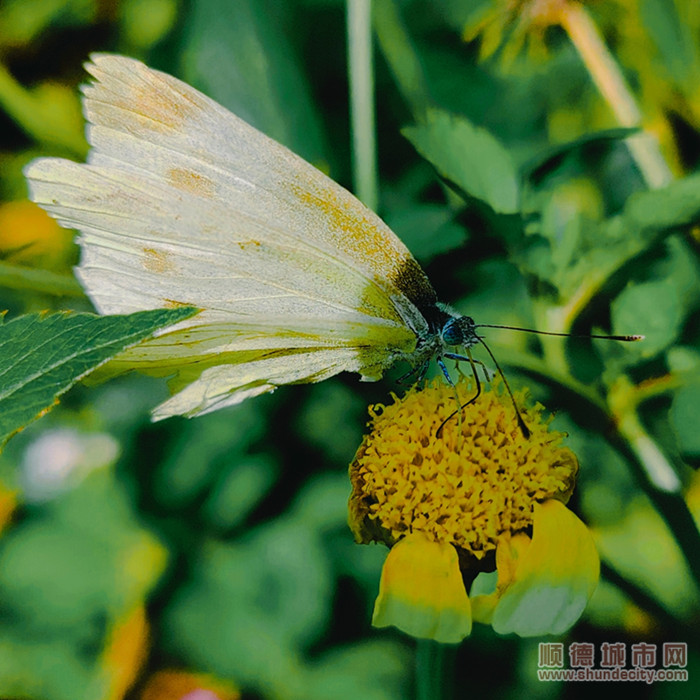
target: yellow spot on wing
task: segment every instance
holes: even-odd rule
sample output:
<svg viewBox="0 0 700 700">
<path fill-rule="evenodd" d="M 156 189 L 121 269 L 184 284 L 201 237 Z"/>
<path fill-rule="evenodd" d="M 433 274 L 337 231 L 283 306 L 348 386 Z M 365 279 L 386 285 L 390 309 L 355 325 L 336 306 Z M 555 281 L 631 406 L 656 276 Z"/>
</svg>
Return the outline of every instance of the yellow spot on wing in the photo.
<svg viewBox="0 0 700 700">
<path fill-rule="evenodd" d="M 183 191 L 193 194 L 208 198 L 214 197 L 216 193 L 216 187 L 213 181 L 205 176 L 190 170 L 182 168 L 172 168 L 167 174 L 167 178 L 171 185 Z"/>
<path fill-rule="evenodd" d="M 133 113 L 142 125 L 150 130 L 164 132 L 171 130 L 181 130 L 186 120 L 196 115 L 198 107 L 190 100 L 186 94 L 178 93 L 176 85 L 168 85 L 166 89 L 156 89 L 152 83 L 135 80 L 119 83 L 119 90 L 110 90 L 108 101 L 116 107 Z M 90 96 L 97 91 L 97 99 L 104 99 L 104 95 L 100 94 L 102 86 L 98 83 L 89 90 Z M 101 79 L 102 70 L 99 66 L 92 71 L 96 78 Z"/>
<path fill-rule="evenodd" d="M 249 248 L 257 248 L 261 247 L 261 242 L 257 240 L 248 240 L 244 241 L 238 241 L 238 245 L 241 250 L 245 250 Z"/>
<path fill-rule="evenodd" d="M 166 273 L 174 271 L 175 268 L 168 253 L 151 248 L 143 248 L 144 257 L 142 263 L 145 270 L 156 273 Z"/>
<path fill-rule="evenodd" d="M 386 234 L 373 225 L 358 207 L 351 207 L 347 201 L 340 200 L 331 189 L 310 192 L 306 187 L 292 185 L 292 190 L 302 203 L 313 208 L 330 220 L 334 228 L 342 231 L 346 234 L 343 241 L 344 247 L 356 256 L 377 259 L 385 259 L 387 268 L 395 265 L 396 253 L 387 248 Z"/>
<path fill-rule="evenodd" d="M 291 192 L 304 205 L 313 209 L 315 215 L 327 221 L 326 235 L 328 240 L 339 250 L 344 252 L 366 269 L 370 270 L 378 279 L 386 279 L 402 292 L 418 307 L 429 306 L 437 301 L 435 293 L 422 269 L 397 237 L 383 222 L 348 193 L 339 188 L 319 187 L 310 182 L 290 185 Z"/>
</svg>

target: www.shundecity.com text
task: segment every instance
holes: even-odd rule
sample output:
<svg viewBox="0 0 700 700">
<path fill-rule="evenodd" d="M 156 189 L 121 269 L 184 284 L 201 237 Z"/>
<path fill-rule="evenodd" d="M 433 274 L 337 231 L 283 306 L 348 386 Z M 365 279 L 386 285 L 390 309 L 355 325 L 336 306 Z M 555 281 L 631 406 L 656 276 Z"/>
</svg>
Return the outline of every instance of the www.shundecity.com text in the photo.
<svg viewBox="0 0 700 700">
<path fill-rule="evenodd" d="M 578 682 L 615 681 L 644 682 L 648 684 L 667 681 L 688 681 L 687 660 L 687 644 L 683 642 L 668 642 L 661 645 L 645 642 L 628 645 L 622 642 L 603 642 L 598 649 L 594 644 L 585 642 L 573 642 L 565 649 L 564 644 L 557 642 L 539 643 L 538 654 L 538 680 L 543 681 L 569 681 Z"/>
<path fill-rule="evenodd" d="M 576 682 L 619 681 L 644 682 L 648 684 L 664 681 L 688 681 L 688 673 L 687 669 L 656 669 L 634 668 L 629 669 L 621 668 L 608 669 L 592 668 L 578 668 L 576 669 L 538 669 L 538 680 L 543 681 L 572 681 Z"/>
</svg>

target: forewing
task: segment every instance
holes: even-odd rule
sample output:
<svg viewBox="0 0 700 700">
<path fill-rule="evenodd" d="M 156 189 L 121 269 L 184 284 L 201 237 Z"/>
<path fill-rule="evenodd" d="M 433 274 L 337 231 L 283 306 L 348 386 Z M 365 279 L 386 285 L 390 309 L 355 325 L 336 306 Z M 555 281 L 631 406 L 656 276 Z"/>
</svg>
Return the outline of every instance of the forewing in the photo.
<svg viewBox="0 0 700 700">
<path fill-rule="evenodd" d="M 279 384 L 320 379 L 345 369 L 373 378 L 397 356 L 411 352 L 426 323 L 418 308 L 435 302 L 431 285 L 409 252 L 381 220 L 326 176 L 189 86 L 129 58 L 97 54 L 88 68 L 98 82 L 83 88 L 89 140 L 93 148 L 85 166 L 60 159 L 39 159 L 26 169 L 33 199 L 65 225 L 81 230 L 82 259 L 77 273 L 100 312 L 117 313 L 190 303 L 204 310 L 198 316 L 135 351 L 142 364 L 172 369 L 175 354 L 183 365 L 181 376 L 195 374 L 189 413 L 210 410 L 211 376 L 229 377 L 216 392 L 244 398 L 245 392 L 269 390 Z M 227 371 L 211 372 L 225 358 L 246 381 L 233 382 Z M 196 326 L 206 329 L 209 342 L 187 334 Z M 255 364 L 259 373 L 241 373 L 240 366 Z M 324 371 L 318 368 L 324 357 L 330 362 Z M 267 383 L 260 371 L 274 374 Z"/>
</svg>

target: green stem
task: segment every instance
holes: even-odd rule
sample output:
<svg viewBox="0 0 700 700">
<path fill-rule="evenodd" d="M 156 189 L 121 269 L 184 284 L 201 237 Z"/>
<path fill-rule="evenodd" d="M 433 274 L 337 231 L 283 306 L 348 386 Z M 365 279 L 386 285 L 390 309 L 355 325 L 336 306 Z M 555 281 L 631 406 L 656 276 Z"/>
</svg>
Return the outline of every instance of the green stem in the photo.
<svg viewBox="0 0 700 700">
<path fill-rule="evenodd" d="M 638 462 L 644 471 L 646 477 L 653 486 L 661 491 L 672 494 L 681 494 L 681 482 L 675 470 L 655 441 L 648 435 L 635 412 L 628 412 L 620 422 L 618 428 L 621 434 L 637 457 Z"/>
<path fill-rule="evenodd" d="M 370 209 L 376 210 L 378 203 L 378 191 L 373 68 L 371 20 L 371 0 L 347 0 L 348 55 L 353 152 L 353 178 L 355 192 L 360 200 Z"/>
<path fill-rule="evenodd" d="M 646 494 L 650 499 L 672 533 L 684 557 L 698 589 L 700 589 L 700 533 L 684 499 L 680 495 L 658 487 L 649 479 L 648 468 L 642 461 L 639 455 L 629 443 L 624 435 L 618 433 L 610 438 L 610 443 L 624 456 L 634 469 L 637 477 L 643 487 Z"/>
<path fill-rule="evenodd" d="M 642 114 L 630 89 L 617 63 L 605 44 L 597 28 L 583 5 L 577 2 L 568 2 L 563 5 L 560 21 L 570 38 L 598 89 L 610 107 L 620 125 L 624 127 L 638 127 L 642 125 Z M 660 150 L 657 139 L 647 131 L 629 137 L 626 142 L 631 154 L 647 184 L 652 189 L 663 187 L 673 181 L 673 176 Z"/>
<path fill-rule="evenodd" d="M 638 410 L 639 396 L 636 388 L 627 377 L 621 376 L 609 387 L 607 404 L 609 411 L 614 418 L 618 433 L 635 455 L 644 473 L 645 477 L 654 489 L 671 494 L 681 495 L 681 481 L 675 469 L 656 442 L 649 436 L 639 417 Z"/>
<path fill-rule="evenodd" d="M 692 639 L 696 643 L 700 642 L 700 634 L 695 625 L 686 622 L 670 613 L 658 599 L 648 592 L 644 588 L 628 579 L 616 570 L 613 564 L 601 560 L 601 577 L 622 592 L 638 607 L 648 613 L 666 629 L 681 629 L 684 638 Z"/>
<path fill-rule="evenodd" d="M 452 691 L 454 686 L 454 664 L 456 653 L 456 647 L 451 647 L 429 640 L 418 639 L 416 645 L 416 653 L 415 657 L 416 669 L 416 700 L 450 700 L 453 695 Z"/>
<path fill-rule="evenodd" d="M 423 118 L 431 103 L 428 87 L 421 62 L 402 21 L 398 7 L 394 0 L 380 0 L 374 4 L 373 15 L 373 25 L 383 55 L 395 79 L 399 89 L 418 122 Z"/>
</svg>

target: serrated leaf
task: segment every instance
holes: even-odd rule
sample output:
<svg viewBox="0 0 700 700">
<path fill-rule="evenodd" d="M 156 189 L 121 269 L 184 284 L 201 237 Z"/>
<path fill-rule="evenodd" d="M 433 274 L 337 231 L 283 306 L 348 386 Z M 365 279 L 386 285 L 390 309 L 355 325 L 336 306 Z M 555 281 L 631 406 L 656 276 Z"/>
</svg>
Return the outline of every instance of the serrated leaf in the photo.
<svg viewBox="0 0 700 700">
<path fill-rule="evenodd" d="M 590 222 L 577 244 L 577 250 L 568 257 L 572 263 L 561 268 L 553 265 L 533 267 L 534 259 L 527 259 L 527 252 L 521 257 L 520 264 L 529 272 L 533 272 L 558 288 L 562 302 L 581 292 L 581 287 L 585 286 L 588 296 L 605 283 L 615 271 L 632 258 L 642 253 L 671 234 L 684 229 L 700 220 L 700 175 L 693 175 L 674 182 L 666 188 L 636 193 L 628 199 L 621 213 L 598 224 Z"/>
<path fill-rule="evenodd" d="M 475 126 L 464 117 L 453 115 L 438 109 L 428 111 L 424 122 L 415 126 L 405 128 L 401 131 L 411 142 L 419 153 L 429 161 L 443 178 L 470 197 L 484 201 L 496 212 L 510 214 L 517 212 L 519 203 L 519 181 L 516 169 L 507 150 L 493 135 L 484 129 Z"/>
<path fill-rule="evenodd" d="M 0 447 L 12 435 L 54 405 L 59 397 L 78 381 L 114 355 L 150 336 L 159 328 L 177 323 L 195 312 L 193 307 L 174 309 L 159 309 L 122 316 L 100 316 L 84 313 L 58 313 L 50 315 L 33 314 L 19 317 L 0 326 Z"/>
</svg>

